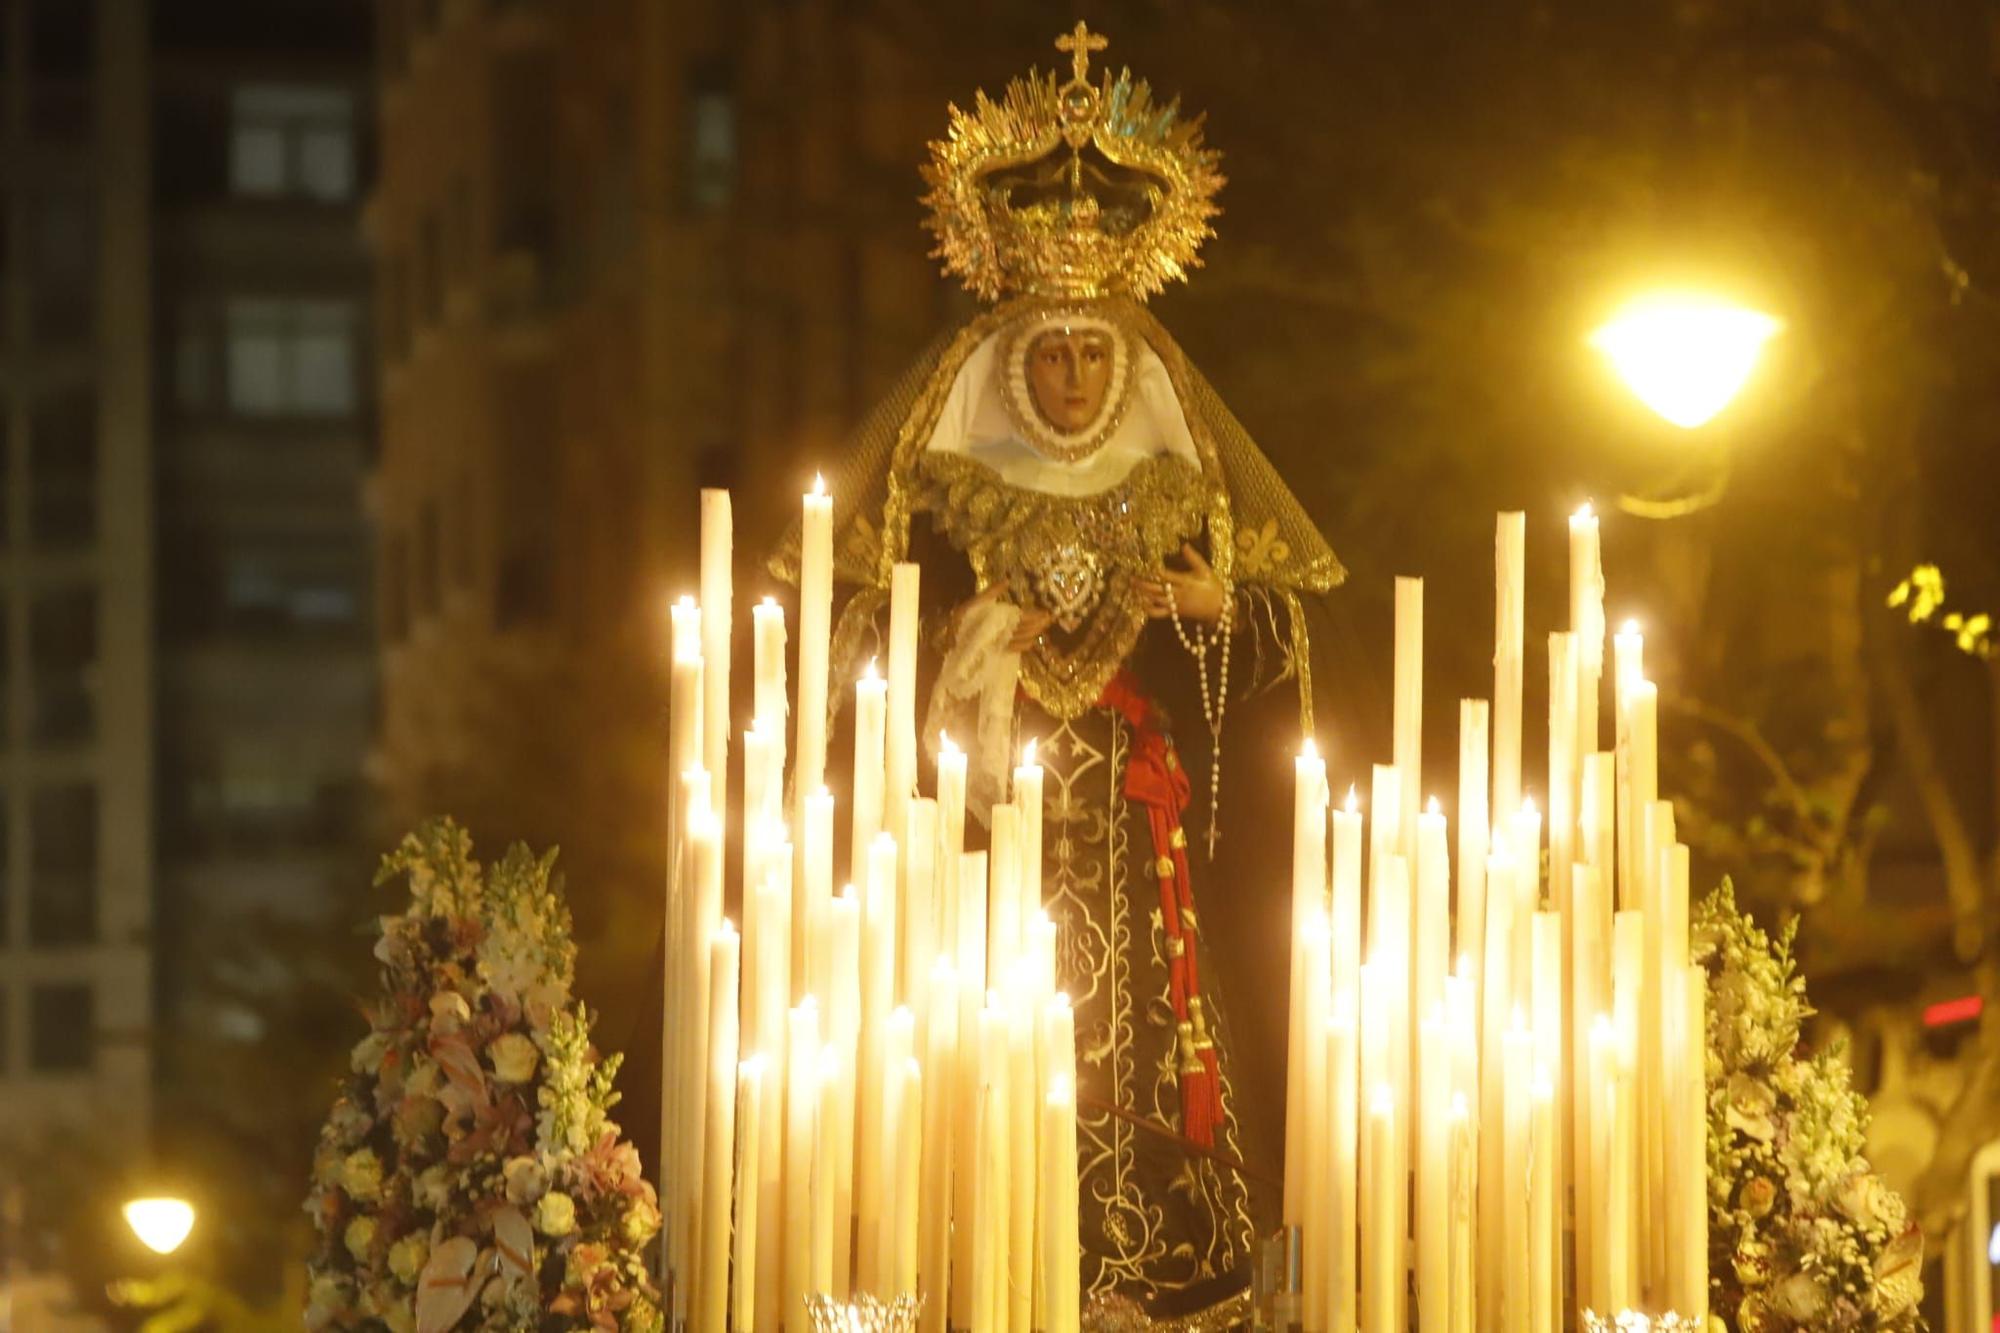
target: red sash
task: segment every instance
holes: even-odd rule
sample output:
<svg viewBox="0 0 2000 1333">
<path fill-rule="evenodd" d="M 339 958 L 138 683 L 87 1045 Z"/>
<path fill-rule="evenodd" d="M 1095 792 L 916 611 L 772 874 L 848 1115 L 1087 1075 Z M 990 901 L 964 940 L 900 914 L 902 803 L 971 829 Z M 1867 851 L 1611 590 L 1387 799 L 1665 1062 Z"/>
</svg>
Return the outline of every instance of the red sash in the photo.
<svg viewBox="0 0 2000 1333">
<path fill-rule="evenodd" d="M 1159 727 L 1156 710 L 1130 673 L 1122 670 L 1106 685 L 1098 703 L 1121 714 L 1132 730 L 1132 744 L 1125 775 L 1124 796 L 1147 809 L 1167 952 L 1171 1003 L 1177 1026 L 1178 1062 L 1184 1137 L 1205 1148 L 1213 1148 L 1222 1117 L 1218 1058 L 1199 992 L 1197 957 L 1198 919 L 1194 908 L 1182 816 L 1190 798 L 1190 783 L 1170 739 Z"/>
</svg>

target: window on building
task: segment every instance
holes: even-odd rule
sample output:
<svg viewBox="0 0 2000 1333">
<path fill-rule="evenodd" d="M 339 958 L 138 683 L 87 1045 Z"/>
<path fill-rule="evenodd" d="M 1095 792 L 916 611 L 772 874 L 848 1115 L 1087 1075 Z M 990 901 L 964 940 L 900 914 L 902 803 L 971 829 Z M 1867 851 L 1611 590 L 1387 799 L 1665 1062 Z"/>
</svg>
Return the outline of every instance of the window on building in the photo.
<svg viewBox="0 0 2000 1333">
<path fill-rule="evenodd" d="M 97 934 L 97 863 L 98 805 L 96 788 L 87 782 L 42 785 L 33 792 L 30 805 L 29 935 L 37 945 L 89 944 Z"/>
<path fill-rule="evenodd" d="M 31 1071 L 38 1074 L 86 1073 L 95 1065 L 96 1023 L 94 993 L 89 983 L 50 983 L 35 985 L 30 992 L 29 1015 L 30 1036 L 29 1059 Z"/>
<path fill-rule="evenodd" d="M 555 244 L 555 73 L 552 59 L 543 51 L 505 51 L 496 56 L 490 73 L 494 140 L 509 147 L 494 162 L 491 239 L 496 254 L 524 253 L 546 260 L 553 257 Z"/>
<path fill-rule="evenodd" d="M 356 177 L 355 127 L 352 96 L 345 90 L 281 85 L 247 85 L 234 90 L 231 101 L 230 182 L 236 194 L 257 197 L 302 197 L 326 201 L 346 200 L 354 194 Z"/>
<path fill-rule="evenodd" d="M 86 189 L 49 185 L 37 188 L 26 198 L 26 256 L 31 299 L 31 321 L 37 340 L 45 342 L 75 341 L 87 337 L 94 325 L 96 295 L 97 213 L 91 194 Z"/>
<path fill-rule="evenodd" d="M 90 544 L 97 534 L 97 404 L 90 386 L 82 385 L 48 393 L 35 400 L 30 409 L 30 538 L 36 547 L 47 550 L 73 549 Z"/>
<path fill-rule="evenodd" d="M 33 743 L 45 746 L 66 746 L 88 741 L 95 732 L 98 649 L 98 601 L 94 587 L 79 585 L 42 588 L 31 594 L 29 617 Z"/>
<path fill-rule="evenodd" d="M 199 412 L 211 409 L 215 401 L 215 386 L 217 381 L 216 342 L 210 307 L 204 303 L 180 309 L 174 331 L 172 377 L 174 400 L 177 407 L 186 412 Z"/>
<path fill-rule="evenodd" d="M 727 74 L 723 69 L 707 66 L 697 68 L 692 79 L 688 111 L 687 184 L 689 203 L 696 212 L 709 213 L 725 209 L 733 197 L 737 170 L 738 138 L 736 95 Z"/>
<path fill-rule="evenodd" d="M 498 419 L 497 515 L 492 527 L 498 544 L 494 615 L 498 629 L 518 628 L 546 621 L 554 611 L 554 532 L 550 499 L 556 487 L 556 416 L 554 383 L 548 372 L 522 372 L 503 382 L 500 392 Z"/>
<path fill-rule="evenodd" d="M 229 406 L 233 412 L 248 416 L 282 416 L 345 417 L 356 408 L 355 341 L 357 313 L 349 301 L 269 298 L 231 298 L 225 312 Z"/>
</svg>

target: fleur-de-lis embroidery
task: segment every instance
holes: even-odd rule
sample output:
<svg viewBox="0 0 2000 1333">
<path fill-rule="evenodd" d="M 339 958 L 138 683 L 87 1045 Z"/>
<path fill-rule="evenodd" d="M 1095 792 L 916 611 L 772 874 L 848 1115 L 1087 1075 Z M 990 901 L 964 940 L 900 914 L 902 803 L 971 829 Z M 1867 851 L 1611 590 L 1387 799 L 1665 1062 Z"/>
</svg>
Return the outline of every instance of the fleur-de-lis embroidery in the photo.
<svg viewBox="0 0 2000 1333">
<path fill-rule="evenodd" d="M 1277 520 L 1273 517 L 1267 519 L 1260 528 L 1244 528 L 1237 533 L 1236 542 L 1239 552 L 1239 571 L 1252 575 L 1268 572 L 1289 559 L 1291 552 L 1289 545 L 1279 536 Z"/>
</svg>

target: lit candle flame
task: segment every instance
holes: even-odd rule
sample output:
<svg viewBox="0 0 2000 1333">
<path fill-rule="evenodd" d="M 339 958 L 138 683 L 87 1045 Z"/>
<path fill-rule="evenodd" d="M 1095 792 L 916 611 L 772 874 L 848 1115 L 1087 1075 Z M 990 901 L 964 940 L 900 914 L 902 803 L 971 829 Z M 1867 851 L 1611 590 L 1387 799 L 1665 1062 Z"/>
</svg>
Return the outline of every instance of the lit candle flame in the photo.
<svg viewBox="0 0 2000 1333">
<path fill-rule="evenodd" d="M 870 682 L 879 680 L 879 676 L 876 659 L 871 656 L 865 668 L 862 679 Z"/>
<path fill-rule="evenodd" d="M 1345 800 L 1345 809 L 1348 814 L 1358 814 L 1358 797 L 1355 785 L 1351 784 Z"/>
<path fill-rule="evenodd" d="M 822 497 L 826 494 L 823 477 L 820 473 L 816 472 L 811 493 L 815 497 Z"/>
<path fill-rule="evenodd" d="M 1525 815 L 1533 816 L 1537 814 L 1537 808 L 1531 795 L 1523 795 L 1520 812 Z"/>
<path fill-rule="evenodd" d="M 720 941 L 732 939 L 738 935 L 737 929 L 731 920 L 725 917 L 721 921 L 713 935 L 713 940 Z"/>
<path fill-rule="evenodd" d="M 1382 1117 L 1390 1117 L 1394 1114 L 1395 1100 L 1393 1088 L 1388 1083 L 1378 1083 L 1373 1091 L 1371 1102 L 1371 1114 Z"/>
<path fill-rule="evenodd" d="M 1311 737 L 1306 737 L 1303 742 L 1301 754 L 1303 758 L 1309 761 L 1313 761 L 1319 758 L 1315 740 Z"/>
<path fill-rule="evenodd" d="M 1574 516 L 1576 519 L 1589 521 L 1595 519 L 1593 506 L 1591 502 L 1585 501 Z"/>
<path fill-rule="evenodd" d="M 1023 767 L 1034 767 L 1036 763 L 1036 740 L 1031 738 L 1025 745 L 1023 755 Z"/>
<path fill-rule="evenodd" d="M 767 593 L 761 600 L 760 605 L 767 608 L 775 608 L 777 604 L 775 597 Z"/>
<path fill-rule="evenodd" d="M 942 754 L 956 755 L 960 753 L 959 748 L 946 731 L 940 730 L 940 749 Z"/>
<path fill-rule="evenodd" d="M 1621 625 L 1620 633 L 1625 636 L 1638 637 L 1641 633 L 1640 622 L 1635 618 L 1627 618 Z"/>
<path fill-rule="evenodd" d="M 1441 808 L 1439 800 L 1434 794 L 1427 800 L 1426 812 L 1431 815 L 1436 816 L 1441 814 Z"/>
</svg>

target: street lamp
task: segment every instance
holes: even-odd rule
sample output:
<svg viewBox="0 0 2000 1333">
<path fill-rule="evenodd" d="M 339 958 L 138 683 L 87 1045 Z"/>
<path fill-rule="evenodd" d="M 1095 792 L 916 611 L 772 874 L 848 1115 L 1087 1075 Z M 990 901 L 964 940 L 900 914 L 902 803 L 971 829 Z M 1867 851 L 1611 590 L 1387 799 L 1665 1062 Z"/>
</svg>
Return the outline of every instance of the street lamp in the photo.
<svg viewBox="0 0 2000 1333">
<path fill-rule="evenodd" d="M 168 1255 L 178 1249 L 190 1233 L 195 1220 L 195 1209 L 184 1199 L 166 1197 L 135 1198 L 124 1205 L 123 1214 L 130 1228 L 142 1243 L 159 1255 Z"/>
<path fill-rule="evenodd" d="M 1708 424 L 1733 400 L 1752 374 L 1765 343 L 1783 328 L 1775 317 L 1721 298 L 1690 291 L 1661 291 L 1633 299 L 1589 337 L 1634 395 L 1669 424 L 1691 432 Z M 1717 501 L 1729 485 L 1729 458 L 1719 455 L 1708 462 L 1685 460 L 1682 479 L 1668 496 L 1621 496 L 1618 502 L 1624 512 L 1651 519 L 1677 518 L 1703 510 Z M 1706 485 L 1690 491 L 1685 481 L 1712 467 L 1713 473 Z"/>
<path fill-rule="evenodd" d="M 1783 327 L 1775 317 L 1720 299 L 1686 291 L 1646 295 L 1627 304 L 1591 336 L 1591 343 L 1605 353 L 1623 382 L 1654 412 L 1672 424 L 1690 430 L 1701 427 L 1723 410 L 1747 381 L 1766 342 Z"/>
</svg>

